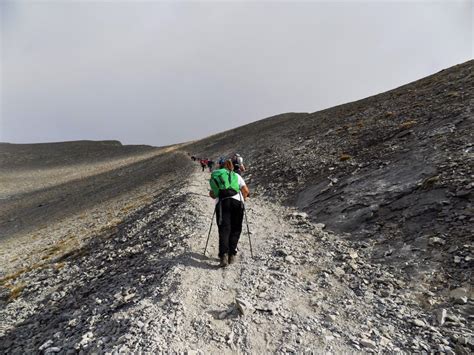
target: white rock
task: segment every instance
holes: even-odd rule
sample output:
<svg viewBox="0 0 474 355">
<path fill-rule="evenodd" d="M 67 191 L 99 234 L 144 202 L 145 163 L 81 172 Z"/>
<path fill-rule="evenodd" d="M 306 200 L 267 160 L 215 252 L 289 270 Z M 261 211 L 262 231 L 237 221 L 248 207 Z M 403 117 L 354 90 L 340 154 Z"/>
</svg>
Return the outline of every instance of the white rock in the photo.
<svg viewBox="0 0 474 355">
<path fill-rule="evenodd" d="M 292 217 L 302 219 L 306 219 L 308 218 L 308 214 L 304 212 L 293 212 L 291 215 Z"/>
<path fill-rule="evenodd" d="M 332 341 L 336 338 L 332 335 L 325 335 L 325 340 L 328 342 Z"/>
<path fill-rule="evenodd" d="M 426 324 L 423 320 L 417 319 L 415 319 L 412 323 L 417 326 L 420 327 L 425 327 L 426 325 Z"/>
<path fill-rule="evenodd" d="M 383 336 L 381 336 L 380 339 L 380 345 L 385 346 L 389 345 L 390 344 L 390 340 L 387 338 Z"/>
<path fill-rule="evenodd" d="M 42 351 L 43 350 L 47 349 L 48 348 L 53 344 L 53 340 L 49 340 L 47 341 L 40 346 L 38 350 Z"/>
<path fill-rule="evenodd" d="M 444 239 L 437 237 L 431 237 L 429 240 L 429 245 L 445 245 L 446 241 Z"/>
<path fill-rule="evenodd" d="M 289 255 L 285 257 L 285 261 L 291 264 L 295 264 L 296 260 L 293 256 Z"/>
<path fill-rule="evenodd" d="M 358 257 L 358 253 L 355 251 L 350 251 L 349 253 L 349 257 L 352 259 L 357 259 Z"/>
</svg>

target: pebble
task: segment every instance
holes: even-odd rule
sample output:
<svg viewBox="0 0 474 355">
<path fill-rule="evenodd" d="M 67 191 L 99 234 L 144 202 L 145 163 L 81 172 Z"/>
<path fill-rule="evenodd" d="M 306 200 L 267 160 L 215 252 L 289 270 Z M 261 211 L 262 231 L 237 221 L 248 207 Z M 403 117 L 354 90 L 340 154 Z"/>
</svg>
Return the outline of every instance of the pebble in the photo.
<svg viewBox="0 0 474 355">
<path fill-rule="evenodd" d="M 252 313 L 253 313 L 254 310 L 250 302 L 242 298 L 236 298 L 235 301 L 236 306 L 240 313 L 245 316 L 246 315 Z"/>
<path fill-rule="evenodd" d="M 426 325 L 426 323 L 422 320 L 418 319 L 414 319 L 412 323 L 417 326 L 420 327 L 425 327 Z"/>
<path fill-rule="evenodd" d="M 48 340 L 39 347 L 38 350 L 42 351 L 48 348 L 53 344 L 53 340 L 49 339 L 51 340 Z"/>
<path fill-rule="evenodd" d="M 372 349 L 376 349 L 377 347 L 375 342 L 371 340 L 366 338 L 363 338 L 359 340 L 360 345 L 362 345 L 364 347 Z"/>
<path fill-rule="evenodd" d="M 345 275 L 345 271 L 341 268 L 339 267 L 335 267 L 333 271 L 336 276 L 341 277 L 344 275 Z"/>
</svg>

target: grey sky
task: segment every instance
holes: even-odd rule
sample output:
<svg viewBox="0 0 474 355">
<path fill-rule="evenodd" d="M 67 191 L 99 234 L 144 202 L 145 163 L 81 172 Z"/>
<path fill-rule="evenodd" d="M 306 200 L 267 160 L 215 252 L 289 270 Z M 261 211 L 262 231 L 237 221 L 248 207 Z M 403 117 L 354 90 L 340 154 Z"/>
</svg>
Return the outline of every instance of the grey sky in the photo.
<svg viewBox="0 0 474 355">
<path fill-rule="evenodd" d="M 0 0 L 2 89 L 1 93 L 0 142 L 37 142 L 85 139 L 119 139 L 124 143 L 162 145 L 198 138 L 275 114 L 292 111 L 311 112 L 385 91 L 473 58 L 473 1 L 431 1 L 259 2 L 126 2 L 60 1 L 38 2 Z"/>
</svg>

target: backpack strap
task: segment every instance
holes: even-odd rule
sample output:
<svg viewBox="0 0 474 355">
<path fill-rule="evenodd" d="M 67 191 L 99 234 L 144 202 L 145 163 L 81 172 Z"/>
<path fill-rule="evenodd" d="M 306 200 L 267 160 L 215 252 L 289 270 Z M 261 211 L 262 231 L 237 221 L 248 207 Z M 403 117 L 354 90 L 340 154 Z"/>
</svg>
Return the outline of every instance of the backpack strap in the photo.
<svg viewBox="0 0 474 355">
<path fill-rule="evenodd" d="M 214 177 L 212 178 L 218 189 L 220 189 L 219 181 Z"/>
<path fill-rule="evenodd" d="M 222 176 L 223 175 L 219 175 L 219 178 L 222 184 L 221 186 L 225 186 L 225 182 Z"/>
</svg>

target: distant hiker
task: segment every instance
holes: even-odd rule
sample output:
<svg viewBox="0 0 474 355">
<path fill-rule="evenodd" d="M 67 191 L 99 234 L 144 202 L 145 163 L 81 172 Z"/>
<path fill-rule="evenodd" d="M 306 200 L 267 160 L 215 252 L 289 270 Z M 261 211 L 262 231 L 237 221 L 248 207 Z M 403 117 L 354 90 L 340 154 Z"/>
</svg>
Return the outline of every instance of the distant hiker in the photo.
<svg viewBox="0 0 474 355">
<path fill-rule="evenodd" d="M 226 160 L 223 168 L 216 170 L 211 174 L 210 185 L 211 189 L 209 193 L 210 197 L 216 198 L 216 215 L 219 234 L 219 249 L 220 267 L 224 267 L 235 262 L 235 258 L 237 251 L 237 245 L 241 234 L 244 211 L 244 202 L 249 194 L 249 190 L 243 178 L 233 171 L 234 168 L 231 160 Z"/>
<path fill-rule="evenodd" d="M 200 162 L 202 169 L 203 173 L 207 165 L 207 160 L 205 159 L 201 159 Z"/>
<path fill-rule="evenodd" d="M 214 165 L 214 161 L 211 159 L 209 159 L 207 163 L 208 169 L 209 167 L 209 172 L 213 172 L 212 171 Z"/>
<path fill-rule="evenodd" d="M 234 170 L 237 174 L 241 175 L 241 173 L 245 171 L 245 167 L 243 163 L 243 158 L 237 153 L 233 155 L 232 162 L 234 166 Z"/>
<path fill-rule="evenodd" d="M 217 168 L 219 169 L 224 168 L 225 160 L 223 157 L 220 157 L 218 161 L 218 163 Z"/>
</svg>

